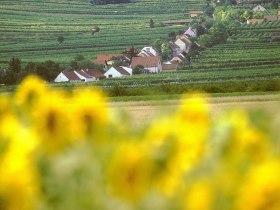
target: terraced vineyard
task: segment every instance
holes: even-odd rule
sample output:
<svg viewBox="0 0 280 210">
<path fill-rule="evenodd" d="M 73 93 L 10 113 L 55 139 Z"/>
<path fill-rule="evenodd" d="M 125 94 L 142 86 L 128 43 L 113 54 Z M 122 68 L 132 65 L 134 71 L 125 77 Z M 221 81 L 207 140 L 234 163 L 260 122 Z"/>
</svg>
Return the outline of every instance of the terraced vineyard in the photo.
<svg viewBox="0 0 280 210">
<path fill-rule="evenodd" d="M 177 31 L 184 28 L 182 26 L 164 27 L 159 27 L 162 20 L 177 19 L 183 19 L 187 11 L 194 9 L 201 9 L 204 5 L 204 0 L 133 0 L 133 3 L 126 4 L 104 5 L 91 5 L 88 0 L 13 0 L 2 0 L 0 7 L 0 61 L 2 66 L 13 57 L 20 57 L 24 62 L 31 61 L 44 61 L 50 59 L 60 63 L 68 63 L 78 52 L 88 58 L 93 58 L 98 54 L 102 53 L 119 52 L 132 45 L 139 47 L 149 43 L 160 37 L 166 37 L 168 32 Z M 100 27 L 100 32 L 91 36 L 91 29 L 95 26 Z M 149 20 L 152 18 L 157 26 L 154 28 L 149 28 Z M 65 40 L 60 45 L 57 40 L 57 36 L 64 36 Z"/>
<path fill-rule="evenodd" d="M 225 44 L 219 44 L 202 52 L 198 58 L 193 60 L 191 65 L 185 67 L 185 69 L 172 73 L 163 73 L 155 75 L 145 75 L 135 76 L 132 78 L 126 78 L 115 80 L 114 79 L 110 80 L 102 81 L 100 85 L 109 86 L 120 84 L 130 86 L 169 83 L 181 84 L 184 83 L 207 83 L 232 81 L 241 80 L 276 80 L 280 78 L 280 42 L 271 42 L 271 35 L 275 32 L 280 31 L 280 21 L 274 21 L 256 25 L 242 25 L 236 34 L 229 38 L 229 41 Z"/>
</svg>

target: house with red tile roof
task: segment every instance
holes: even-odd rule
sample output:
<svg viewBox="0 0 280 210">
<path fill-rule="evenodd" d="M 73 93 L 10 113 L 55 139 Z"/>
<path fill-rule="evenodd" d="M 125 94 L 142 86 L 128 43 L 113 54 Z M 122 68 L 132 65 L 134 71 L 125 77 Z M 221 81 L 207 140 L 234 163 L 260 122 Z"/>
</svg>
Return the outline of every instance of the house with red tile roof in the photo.
<svg viewBox="0 0 280 210">
<path fill-rule="evenodd" d="M 81 80 L 74 71 L 71 71 L 65 70 L 61 72 L 54 80 L 54 82 L 81 82 Z"/>
<path fill-rule="evenodd" d="M 94 80 L 99 80 L 103 78 L 104 76 L 104 74 L 102 70 L 96 69 L 87 69 L 83 71 L 85 72 L 85 73 L 93 77 Z"/>
<path fill-rule="evenodd" d="M 107 78 L 117 78 L 124 77 L 132 75 L 132 69 L 127 67 L 123 67 L 122 66 L 118 67 L 112 67 L 103 75 Z"/>
<path fill-rule="evenodd" d="M 101 54 L 97 56 L 95 61 L 94 62 L 94 63 L 102 65 L 105 65 L 107 61 L 111 60 L 113 57 L 120 57 L 125 55 L 123 54 Z"/>
<path fill-rule="evenodd" d="M 162 65 L 160 56 L 154 56 L 150 57 L 133 57 L 131 63 L 131 68 L 133 69 L 138 66 L 143 66 L 145 72 L 146 71 L 152 73 L 158 73 L 162 71 Z"/>
</svg>

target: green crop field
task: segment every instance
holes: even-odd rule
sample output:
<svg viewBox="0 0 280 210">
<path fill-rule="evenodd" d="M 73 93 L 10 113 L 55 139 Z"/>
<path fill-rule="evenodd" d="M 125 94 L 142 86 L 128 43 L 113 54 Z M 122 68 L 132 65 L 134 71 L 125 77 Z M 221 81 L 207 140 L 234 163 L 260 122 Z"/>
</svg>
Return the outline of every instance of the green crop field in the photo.
<svg viewBox="0 0 280 210">
<path fill-rule="evenodd" d="M 161 21 L 166 20 L 189 18 L 184 14 L 190 10 L 203 8 L 205 0 L 133 0 L 132 3 L 125 4 L 99 5 L 91 5 L 88 0 L 12 0 L 1 0 L 0 9 L 0 65 L 4 66 L 13 57 L 19 57 L 23 62 L 52 60 L 63 64 L 68 63 L 77 53 L 82 54 L 87 58 L 94 59 L 97 54 L 115 52 L 122 52 L 125 48 L 133 46 L 138 47 L 151 43 L 158 38 L 166 38 L 168 33 L 172 31 L 176 32 L 186 27 L 182 26 L 177 26 L 161 27 Z M 100 29 L 100 33 L 91 34 L 91 29 L 97 25 Z M 149 22 L 151 18 L 154 20 L 156 28 L 149 28 Z M 57 36 L 64 36 L 65 39 L 63 43 L 58 43 Z"/>
</svg>

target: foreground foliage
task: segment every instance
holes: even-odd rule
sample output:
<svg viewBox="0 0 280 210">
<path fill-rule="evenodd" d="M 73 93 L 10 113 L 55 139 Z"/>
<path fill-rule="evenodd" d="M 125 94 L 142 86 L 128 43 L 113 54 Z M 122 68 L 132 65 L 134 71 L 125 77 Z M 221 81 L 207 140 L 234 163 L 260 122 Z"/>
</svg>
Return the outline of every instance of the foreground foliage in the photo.
<svg viewBox="0 0 280 210">
<path fill-rule="evenodd" d="M 77 90 L 70 94 L 62 91 L 48 89 L 38 78 L 31 77 L 24 81 L 13 96 L 7 95 L 0 95 L 0 208 L 7 210 L 58 209 L 196 209 L 280 209 L 280 185 L 277 177 L 280 170 L 279 149 L 279 113 L 275 113 L 273 119 L 263 112 L 249 113 L 242 110 L 232 110 L 224 113 L 214 119 L 210 115 L 205 97 L 197 95 L 185 96 L 176 113 L 160 118 L 138 130 L 134 129 L 117 110 L 107 106 L 106 99 L 99 90 L 91 89 Z"/>
</svg>

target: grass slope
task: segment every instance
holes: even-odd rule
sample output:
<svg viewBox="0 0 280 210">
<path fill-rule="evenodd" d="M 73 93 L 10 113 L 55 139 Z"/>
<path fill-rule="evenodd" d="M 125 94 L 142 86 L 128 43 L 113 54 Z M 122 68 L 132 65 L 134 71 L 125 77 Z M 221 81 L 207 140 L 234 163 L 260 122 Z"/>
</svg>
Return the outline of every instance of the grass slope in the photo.
<svg viewBox="0 0 280 210">
<path fill-rule="evenodd" d="M 99 53 L 120 52 L 127 47 L 134 46 L 139 47 L 152 42 L 158 38 L 167 36 L 168 32 L 175 31 L 185 28 L 181 26 L 149 28 L 149 20 L 152 18 L 158 27 L 161 21 L 172 19 L 184 19 L 186 11 L 202 8 L 204 4 L 204 0 L 134 0 L 133 3 L 126 4 L 104 5 L 91 5 L 88 0 L 12 0 L 2 0 L 0 7 L 0 62 L 2 66 L 12 57 L 18 57 L 25 61 L 44 61 L 50 59 L 60 63 L 68 63 L 78 52 L 88 58 L 93 58 Z M 92 37 L 91 30 L 94 26 L 98 26 L 101 30 Z M 61 35 L 65 37 L 65 41 L 59 45 L 56 38 Z"/>
</svg>

